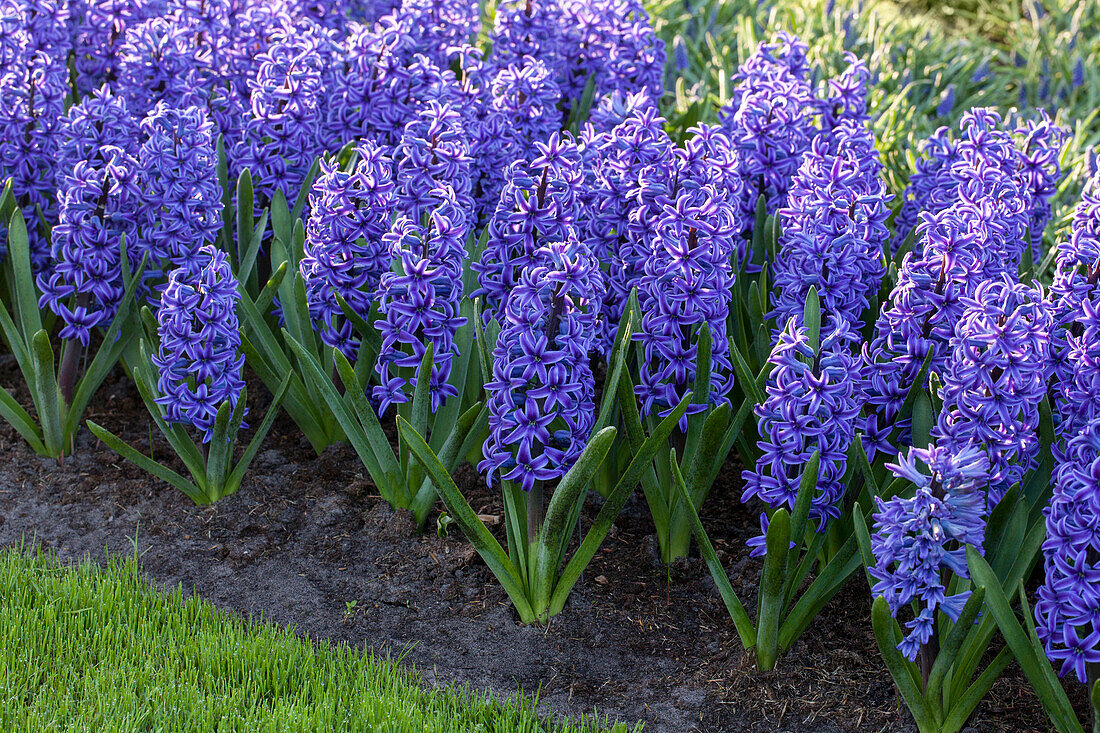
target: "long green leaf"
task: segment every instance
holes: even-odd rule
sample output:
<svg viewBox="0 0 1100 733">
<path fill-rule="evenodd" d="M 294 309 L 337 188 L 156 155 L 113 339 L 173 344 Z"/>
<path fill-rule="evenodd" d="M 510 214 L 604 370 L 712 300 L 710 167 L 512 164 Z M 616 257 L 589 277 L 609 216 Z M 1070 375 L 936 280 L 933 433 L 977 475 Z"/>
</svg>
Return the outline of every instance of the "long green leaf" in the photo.
<svg viewBox="0 0 1100 733">
<path fill-rule="evenodd" d="M 49 338 L 44 330 L 40 330 L 32 336 L 31 347 L 31 354 L 34 370 L 34 387 L 35 405 L 37 409 L 45 447 L 51 456 L 60 457 L 66 449 L 62 428 L 61 405 L 62 401 L 56 376 L 54 354 Z"/>
<path fill-rule="evenodd" d="M 263 420 L 256 430 L 249 444 L 226 481 L 225 494 L 230 494 L 238 489 L 251 463 L 274 422 L 280 407 L 289 387 L 292 375 L 288 374 L 276 392 Z"/>
<path fill-rule="evenodd" d="M 778 635 L 785 594 L 785 570 L 791 542 L 791 519 L 787 511 L 781 507 L 772 514 L 766 534 L 766 554 L 759 587 L 756 655 L 758 668 L 764 671 L 773 669 L 778 657 Z"/>
<path fill-rule="evenodd" d="M 888 602 L 881 596 L 877 596 L 872 607 L 872 624 L 878 646 L 887 668 L 921 731 L 933 731 L 938 729 L 931 709 L 921 690 L 920 682 L 913 664 L 901 656 L 896 647 L 900 640 L 897 623 L 891 616 Z"/>
<path fill-rule="evenodd" d="M 435 483 L 450 514 L 462 529 L 476 550 L 505 589 L 522 619 L 534 620 L 534 613 L 530 603 L 524 592 L 522 577 L 504 550 L 478 517 L 458 488 L 445 468 L 424 440 L 405 419 L 397 416 L 398 431 L 412 453 Z"/>
<path fill-rule="evenodd" d="M 89 419 L 87 425 L 89 429 L 96 437 L 121 456 L 151 474 L 182 491 L 197 504 L 202 505 L 210 503 L 208 497 L 196 486 L 181 475 L 146 456 L 130 446 L 121 439 Z"/>
<path fill-rule="evenodd" d="M 570 591 L 584 569 L 589 563 L 629 497 L 634 491 L 642 476 L 661 447 L 666 444 L 670 434 L 686 411 L 692 396 L 689 392 L 674 409 L 662 420 L 636 453 L 613 490 L 609 495 L 589 530 L 560 575 L 549 605 L 549 615 L 556 615 L 562 609 Z"/>
<path fill-rule="evenodd" d="M 685 507 L 700 549 L 700 553 L 708 567 L 722 599 L 733 621 L 745 649 L 751 649 L 756 643 L 756 629 L 732 585 L 702 524 L 696 508 L 687 493 L 678 465 L 673 463 L 673 485 L 678 493 L 680 502 Z"/>
<path fill-rule="evenodd" d="M 1022 670 L 1037 693 L 1051 721 L 1060 733 L 1081 733 L 1082 729 L 1074 711 L 1060 684 L 1054 680 L 1047 659 L 1039 657 L 1014 613 L 998 579 L 989 565 L 973 547 L 966 546 L 967 560 L 971 576 L 976 584 L 985 588 L 986 596 L 986 605 L 996 622 L 1006 643 L 1011 650 Z"/>
<path fill-rule="evenodd" d="M 532 601 L 536 614 L 546 608 L 549 602 L 559 567 L 559 561 L 570 538 L 573 530 L 572 519 L 575 507 L 581 503 L 593 476 L 603 462 L 617 435 L 616 428 L 609 426 L 592 436 L 581 455 L 555 488 L 544 518 L 535 552 L 535 576 L 532 585 Z"/>
<path fill-rule="evenodd" d="M 0 416 L 13 427 L 35 452 L 41 455 L 50 456 L 42 440 L 40 429 L 30 415 L 6 389 L 0 387 Z"/>
<path fill-rule="evenodd" d="M 13 285 L 16 301 L 13 306 L 29 351 L 34 350 L 30 343 L 35 334 L 43 329 L 31 262 L 27 229 L 21 212 L 17 209 L 11 217 L 8 228 L 8 258 L 12 264 L 14 281 Z"/>
</svg>

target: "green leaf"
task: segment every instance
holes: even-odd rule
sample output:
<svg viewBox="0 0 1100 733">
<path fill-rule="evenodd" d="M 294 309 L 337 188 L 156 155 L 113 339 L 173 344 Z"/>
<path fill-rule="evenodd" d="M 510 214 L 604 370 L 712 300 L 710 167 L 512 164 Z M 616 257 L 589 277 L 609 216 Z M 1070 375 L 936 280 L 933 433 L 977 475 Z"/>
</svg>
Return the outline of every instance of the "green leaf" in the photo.
<svg viewBox="0 0 1100 733">
<path fill-rule="evenodd" d="M 778 657 L 778 633 L 784 598 L 784 572 L 790 550 L 791 530 L 790 514 L 781 507 L 772 514 L 766 534 L 766 553 L 760 581 L 758 605 L 756 658 L 758 668 L 764 672 L 773 669 Z"/>
<path fill-rule="evenodd" d="M 811 286 L 806 297 L 803 313 L 803 323 L 807 331 L 808 343 L 815 354 L 820 350 L 821 316 L 821 306 L 816 287 Z"/>
<path fill-rule="evenodd" d="M 912 411 L 912 439 L 914 447 L 927 448 L 932 442 L 931 434 L 935 421 L 931 401 L 927 392 L 923 390 L 917 394 Z"/>
<path fill-rule="evenodd" d="M 570 591 L 584 569 L 589 563 L 629 497 L 633 493 L 645 471 L 649 468 L 655 455 L 666 443 L 672 431 L 686 411 L 692 397 L 689 392 L 681 401 L 658 425 L 636 453 L 613 490 L 608 496 L 581 543 L 561 573 L 550 602 L 549 615 L 555 615 L 561 611 Z"/>
<path fill-rule="evenodd" d="M 849 578 L 862 565 L 862 558 L 858 550 L 858 541 L 854 535 L 849 537 L 825 567 L 815 578 L 788 613 L 779 630 L 778 648 L 781 653 L 786 652 L 809 626 L 825 606 L 844 586 Z M 790 597 L 789 591 L 783 602 Z"/>
<path fill-rule="evenodd" d="M 8 258 L 12 265 L 14 293 L 16 300 L 14 304 L 15 314 L 28 347 L 28 351 L 33 350 L 30 343 L 35 334 L 43 329 L 30 256 L 29 243 L 26 226 L 21 212 L 17 209 L 11 217 L 8 228 Z"/>
<path fill-rule="evenodd" d="M 279 388 L 275 393 L 272 401 L 263 420 L 256 430 L 250 442 L 236 465 L 226 481 L 225 495 L 231 494 L 239 488 L 244 476 L 274 421 L 291 382 L 291 374 L 287 374 Z M 242 391 L 240 405 L 244 403 L 244 396 Z"/>
<path fill-rule="evenodd" d="M 632 309 L 626 308 L 620 320 L 609 360 L 609 366 L 604 384 L 600 408 L 593 430 L 598 431 L 610 424 L 612 414 L 617 402 L 618 385 L 630 350 L 632 330 Z"/>
<path fill-rule="evenodd" d="M 989 665 L 958 699 L 954 700 L 952 707 L 947 714 L 942 727 L 943 731 L 957 731 L 962 729 L 978 704 L 983 699 L 1011 661 L 1013 657 L 1009 649 L 1005 646 L 994 658 Z"/>
<path fill-rule="evenodd" d="M 977 585 L 985 588 L 986 604 L 1008 646 L 1037 694 L 1052 723 L 1060 733 L 1080 733 L 1082 730 L 1072 706 L 1050 668 L 1045 656 L 1041 657 L 1031 643 L 1012 610 L 1001 584 L 988 564 L 973 547 L 967 546 L 966 551 L 971 577 Z"/>
<path fill-rule="evenodd" d="M 533 609 L 538 613 L 548 606 L 559 568 L 558 561 L 572 534 L 574 510 L 583 500 L 592 477 L 603 462 L 617 435 L 616 428 L 608 426 L 592 437 L 581 455 L 557 485 L 550 500 L 537 543 L 535 561 L 535 574 L 532 590 Z"/>
<path fill-rule="evenodd" d="M 29 414 L 6 389 L 0 387 L 0 416 L 11 425 L 37 454 L 49 457 L 50 455 L 42 440 L 40 429 Z"/>
<path fill-rule="evenodd" d="M 939 650 L 930 672 L 927 687 L 929 691 L 928 697 L 935 699 L 939 697 L 944 679 L 952 667 L 964 642 L 972 630 L 984 602 L 985 594 L 985 587 L 978 587 L 972 591 L 957 619 L 941 641 Z"/>
<path fill-rule="evenodd" d="M 733 621 L 745 649 L 751 649 L 756 643 L 756 630 L 744 607 L 732 586 L 728 576 L 717 555 L 702 524 L 696 508 L 687 493 L 682 475 L 676 462 L 672 462 L 673 485 L 678 494 L 680 503 L 686 510 L 700 549 L 700 553 L 708 567 L 722 599 Z"/>
<path fill-rule="evenodd" d="M 209 501 L 213 502 L 222 498 L 225 484 L 229 469 L 229 454 L 234 444 L 229 430 L 234 411 L 227 399 L 220 405 L 216 415 L 209 446 L 206 467 L 206 485 Z"/>
<path fill-rule="evenodd" d="M 896 648 L 900 640 L 900 630 L 890 613 L 889 605 L 881 595 L 873 601 L 872 612 L 872 624 L 878 647 L 889 672 L 921 731 L 934 731 L 939 730 L 932 711 L 922 692 L 919 675 L 914 665 L 903 657 Z"/>
<path fill-rule="evenodd" d="M 210 503 L 208 497 L 196 486 L 181 475 L 146 456 L 130 446 L 115 435 L 89 419 L 86 424 L 91 432 L 100 440 L 114 451 L 140 468 L 182 491 L 197 504 L 202 505 Z"/>
<path fill-rule="evenodd" d="M 59 458 L 67 448 L 62 431 L 61 398 L 55 370 L 54 353 L 48 336 L 44 330 L 40 330 L 33 335 L 31 342 L 31 354 L 34 372 L 34 400 L 38 413 L 44 444 L 50 456 Z"/>
<path fill-rule="evenodd" d="M 428 376 L 432 370 L 434 357 L 434 345 L 428 342 L 417 373 L 419 377 L 414 392 L 412 403 L 411 424 L 418 434 L 427 435 L 428 422 L 430 414 L 430 380 Z"/>
<path fill-rule="evenodd" d="M 448 511 L 508 594 L 521 618 L 526 624 L 534 620 L 534 613 L 524 591 L 522 577 L 501 546 L 484 525 L 456 486 L 448 472 L 424 440 L 405 419 L 398 416 L 397 423 L 399 434 L 417 460 L 436 485 Z"/>
<path fill-rule="evenodd" d="M 245 267 L 246 254 L 252 249 L 252 239 L 254 231 L 254 199 L 253 186 L 250 171 L 246 168 L 239 176 L 236 188 L 236 242 L 235 263 L 238 269 L 238 280 L 243 283 L 247 280 L 251 267 Z"/>
<path fill-rule="evenodd" d="M 809 461 L 805 464 L 794 506 L 790 524 L 789 539 L 800 547 L 804 542 L 808 518 L 813 496 L 816 490 L 820 473 L 820 450 L 815 450 Z M 794 567 L 791 562 L 787 567 L 788 572 Z"/>
</svg>

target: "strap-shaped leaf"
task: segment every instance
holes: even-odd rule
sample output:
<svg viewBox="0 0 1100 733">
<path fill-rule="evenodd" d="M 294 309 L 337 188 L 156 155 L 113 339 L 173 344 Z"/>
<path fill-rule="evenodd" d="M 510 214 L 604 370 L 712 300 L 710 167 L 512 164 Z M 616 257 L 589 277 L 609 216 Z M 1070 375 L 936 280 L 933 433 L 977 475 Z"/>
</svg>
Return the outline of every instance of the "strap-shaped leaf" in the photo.
<svg viewBox="0 0 1100 733">
<path fill-rule="evenodd" d="M 752 374 L 741 352 L 734 344 L 730 344 L 730 355 L 732 364 L 742 391 L 755 405 L 763 404 L 765 397 L 763 390 L 757 384 L 757 380 Z"/>
<path fill-rule="evenodd" d="M 986 605 L 993 617 L 1006 643 L 1038 695 L 1051 721 L 1060 733 L 1078 733 L 1082 730 L 1072 706 L 1054 675 L 1046 658 L 1032 644 L 1013 611 L 1000 582 L 989 565 L 973 547 L 967 546 L 967 560 L 971 576 L 976 584 L 985 588 L 986 596 Z"/>
<path fill-rule="evenodd" d="M 236 465 L 226 481 L 225 490 L 226 495 L 231 494 L 239 488 L 244 476 L 274 421 L 289 387 L 292 375 L 288 374 L 276 392 L 263 420 L 257 428 L 250 442 Z M 241 402 L 244 396 L 242 391 Z"/>
<path fill-rule="evenodd" d="M 592 478 L 602 463 L 616 438 L 617 432 L 614 427 L 609 426 L 592 436 L 581 455 L 557 485 L 550 500 L 535 550 L 535 574 L 532 585 L 532 603 L 537 613 L 546 607 L 553 591 L 560 560 L 572 534 L 573 526 L 572 522 L 576 507 L 582 503 Z"/>
<path fill-rule="evenodd" d="M 594 427 L 594 432 L 598 432 L 611 423 L 613 411 L 617 405 L 618 393 L 618 386 L 631 345 L 633 310 L 626 308 L 620 320 L 609 360 L 609 366 L 604 384 L 600 408 Z"/>
<path fill-rule="evenodd" d="M 805 299 L 803 311 L 803 323 L 807 333 L 808 343 L 815 354 L 820 350 L 821 340 L 821 306 L 816 287 L 811 286 Z"/>
<path fill-rule="evenodd" d="M 212 502 L 222 498 L 226 481 L 229 471 L 229 460 L 233 442 L 230 428 L 235 412 L 227 399 L 220 405 L 216 415 L 208 450 L 206 466 L 206 487 L 209 501 Z M 240 399 L 237 405 L 241 405 Z"/>
<path fill-rule="evenodd" d="M 881 595 L 873 601 L 872 612 L 872 624 L 878 647 L 889 672 L 921 731 L 933 731 L 938 730 L 933 712 L 923 694 L 919 674 L 914 665 L 902 656 L 896 647 L 900 642 L 900 629 L 891 615 L 888 603 Z"/>
<path fill-rule="evenodd" d="M 434 347 L 433 343 L 427 343 L 424 354 L 419 366 L 417 383 L 413 395 L 411 417 L 411 423 L 416 431 L 423 436 L 428 434 L 428 421 L 431 413 L 430 406 L 430 381 L 429 376 L 432 369 L 434 357 Z"/>
<path fill-rule="evenodd" d="M 38 415 L 42 432 L 44 445 L 51 456 L 60 457 L 66 448 L 62 432 L 61 399 L 55 369 L 54 353 L 47 334 L 44 330 L 40 330 L 31 337 L 31 354 L 34 372 L 34 400 Z"/>
<path fill-rule="evenodd" d="M 316 358 L 284 330 L 284 338 L 295 354 L 303 371 L 313 390 L 321 395 L 347 436 L 382 495 L 388 502 L 393 500 L 393 484 L 400 479 L 400 469 L 384 434 L 380 438 L 386 443 L 382 458 L 377 456 L 373 443 L 378 441 L 378 436 L 371 436 L 371 426 L 363 424 L 357 410 L 351 408 L 332 383 L 332 379 L 323 372 Z M 349 399 L 366 402 L 365 397 L 351 384 L 345 392 Z M 337 350 L 337 368 L 344 380 L 340 359 L 341 354 Z M 362 414 L 373 414 L 373 408 L 366 404 Z M 351 373 L 350 364 L 344 359 L 343 363 Z M 381 461 L 388 457 L 385 466 Z"/>
<path fill-rule="evenodd" d="M 788 613 L 779 630 L 778 648 L 781 653 L 787 651 L 808 627 L 826 605 L 844 586 L 849 578 L 863 563 L 858 547 L 858 542 L 855 536 L 849 536 L 838 552 L 815 578 Z"/>
<path fill-rule="evenodd" d="M 953 705 L 945 717 L 941 730 L 950 731 L 962 730 L 973 711 L 989 691 L 1013 658 L 1010 649 L 1005 646 L 994 658 L 978 678 L 973 682 L 961 696 L 956 699 L 952 700 Z"/>
<path fill-rule="evenodd" d="M 927 448 L 932 442 L 932 432 L 935 422 L 935 417 L 930 397 L 927 392 L 922 390 L 916 396 L 912 410 L 912 439 L 914 447 Z"/>
<path fill-rule="evenodd" d="M 487 429 L 489 413 L 487 406 L 479 401 L 461 415 L 450 430 L 437 456 L 449 474 L 453 474 L 459 463 L 467 454 L 472 446 Z M 430 476 L 425 478 L 409 506 L 416 519 L 418 526 L 422 524 L 435 500 L 436 492 Z"/>
<path fill-rule="evenodd" d="M 709 405 L 711 391 L 712 363 L 712 351 L 713 343 L 709 326 L 705 322 L 698 332 L 696 343 L 696 373 L 692 389 L 694 395 L 693 403 L 697 405 Z M 692 457 L 689 452 L 694 450 L 698 444 L 698 439 L 703 427 L 705 416 L 705 411 L 689 416 L 685 444 L 685 452 L 684 459 L 690 464 Z"/>
<path fill-rule="evenodd" d="M 35 452 L 40 455 L 49 456 L 42 439 L 40 429 L 29 414 L 7 390 L 0 386 L 0 416 L 13 427 Z"/>
<path fill-rule="evenodd" d="M 197 504 L 202 505 L 210 503 L 209 498 L 194 484 L 176 472 L 151 459 L 130 446 L 121 439 L 89 419 L 86 424 L 91 432 L 106 445 L 127 460 L 135 464 L 140 468 L 182 491 Z"/>
<path fill-rule="evenodd" d="M 344 316 L 348 319 L 357 335 L 377 354 L 381 352 L 381 338 L 376 327 L 370 324 L 358 313 L 353 309 L 341 295 L 334 293 L 338 304 Z"/>
<path fill-rule="evenodd" d="M 659 450 L 666 444 L 672 431 L 686 411 L 693 394 L 688 393 L 672 411 L 660 422 L 635 455 L 607 499 L 581 543 L 561 573 L 550 602 L 549 612 L 551 616 L 560 612 L 573 586 L 594 555 L 624 505 L 637 486 L 642 476 Z"/>
<path fill-rule="evenodd" d="M 534 618 L 534 613 L 524 592 L 521 575 L 501 546 L 477 516 L 457 487 L 448 472 L 424 440 L 405 419 L 397 416 L 397 425 L 400 436 L 435 484 L 448 511 L 502 585 L 522 618 Z"/>
<path fill-rule="evenodd" d="M 672 466 L 674 480 L 673 485 L 679 497 L 680 504 L 685 508 L 703 558 L 719 591 L 721 597 L 733 621 L 745 649 L 751 649 L 756 643 L 756 630 L 748 614 L 732 586 L 728 576 L 717 555 L 702 524 L 696 508 L 687 493 L 682 475 L 677 464 L 673 461 Z"/>
<path fill-rule="evenodd" d="M 301 222 L 301 217 L 308 199 L 309 192 L 319 172 L 320 157 L 314 159 L 304 178 L 300 187 L 290 216 L 297 222 Z"/>
<path fill-rule="evenodd" d="M 791 519 L 786 509 L 780 508 L 772 514 L 765 537 L 766 553 L 760 581 L 758 602 L 756 655 L 758 668 L 764 671 L 773 669 L 778 657 L 778 634 L 785 594 L 785 571 L 791 543 Z"/>
<path fill-rule="evenodd" d="M 815 450 L 803 468 L 803 471 L 790 520 L 791 520 L 789 538 L 798 546 L 803 545 L 812 500 L 815 493 L 820 475 L 820 450 Z M 793 570 L 793 562 L 798 553 L 790 553 L 786 567 L 787 573 Z"/>
<path fill-rule="evenodd" d="M 940 691 L 947 674 L 951 669 L 965 640 L 969 636 L 984 602 L 985 588 L 980 586 L 972 591 L 957 620 L 946 635 L 941 639 L 939 651 L 930 671 L 927 687 L 930 697 L 934 700 L 942 697 Z"/>
<path fill-rule="evenodd" d="M 14 294 L 16 298 L 14 305 L 15 314 L 28 347 L 28 351 L 32 350 L 30 343 L 35 334 L 43 329 L 31 262 L 27 229 L 21 212 L 17 208 L 9 220 L 8 231 L 8 258 L 12 266 Z"/>
<path fill-rule="evenodd" d="M 235 260 L 238 270 L 238 281 L 243 284 L 247 281 L 252 268 L 245 266 L 248 252 L 250 252 L 254 230 L 254 198 L 253 185 L 250 171 L 246 168 L 241 173 L 238 179 L 236 189 L 236 237 Z"/>
</svg>

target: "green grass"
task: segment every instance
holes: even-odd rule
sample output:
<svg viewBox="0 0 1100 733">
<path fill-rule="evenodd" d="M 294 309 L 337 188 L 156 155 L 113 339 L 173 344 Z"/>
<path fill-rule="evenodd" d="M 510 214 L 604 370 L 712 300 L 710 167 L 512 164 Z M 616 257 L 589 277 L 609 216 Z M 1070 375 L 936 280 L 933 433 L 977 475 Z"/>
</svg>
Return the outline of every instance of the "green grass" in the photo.
<svg viewBox="0 0 1100 733">
<path fill-rule="evenodd" d="M 185 599 L 179 590 L 164 595 L 145 584 L 136 559 L 108 560 L 104 569 L 89 561 L 66 567 L 45 556 L 0 549 L 0 730 L 10 733 L 64 731 L 260 732 L 265 731 L 447 731 L 595 733 L 606 730 L 625 731 L 625 727 L 606 728 L 596 723 L 541 722 L 528 699 L 502 703 L 461 689 L 431 690 L 417 683 L 415 673 L 395 663 L 348 648 L 303 639 L 289 630 L 220 613 L 194 595 Z"/>
</svg>

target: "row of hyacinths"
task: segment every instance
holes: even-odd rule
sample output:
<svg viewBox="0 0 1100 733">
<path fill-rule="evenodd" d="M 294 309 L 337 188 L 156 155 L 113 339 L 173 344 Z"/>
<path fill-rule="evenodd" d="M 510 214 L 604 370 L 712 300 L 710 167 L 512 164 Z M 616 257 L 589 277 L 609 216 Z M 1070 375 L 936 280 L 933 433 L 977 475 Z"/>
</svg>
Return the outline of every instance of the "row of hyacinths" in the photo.
<svg viewBox="0 0 1100 733">
<path fill-rule="evenodd" d="M 1100 394 L 1100 174 L 1089 182 L 1068 239 L 1057 244 L 1055 282 L 1048 288 L 1019 279 L 1021 262 L 1041 255 L 1066 132 L 1041 113 L 1027 119 L 976 108 L 926 142 L 900 200 L 888 194 L 870 126 L 867 66 L 855 57 L 832 79 L 809 65 L 805 44 L 787 34 L 762 46 L 738 69 L 717 125 L 699 124 L 673 140 L 659 111 L 665 53 L 637 0 L 523 0 L 498 3 L 493 28 L 481 29 L 479 4 L 470 0 L 407 0 L 403 4 L 249 0 L 0 0 L 0 167 L 28 221 L 41 303 L 62 319 L 60 337 L 83 344 L 112 318 L 123 294 L 122 263 L 146 263 L 139 297 L 160 305 L 162 397 L 169 418 L 208 431 L 218 406 L 242 388 L 231 277 L 216 244 L 224 194 L 217 185 L 218 139 L 231 175 L 249 170 L 261 209 L 280 194 L 293 203 L 318 157 L 321 171 L 309 189 L 301 270 L 310 315 L 322 340 L 354 362 L 361 339 L 344 308 L 375 324 L 381 339 L 369 398 L 380 413 L 408 401 L 419 379 L 428 379 L 433 412 L 454 394 L 450 383 L 463 300 L 478 298 L 484 323 L 500 326 L 485 384 L 491 416 L 479 467 L 491 484 L 505 479 L 529 490 L 560 478 L 580 455 L 594 426 L 595 364 L 610 355 L 617 325 L 633 292 L 640 310 L 632 369 L 642 416 L 666 416 L 693 386 L 701 331 L 710 333 L 710 393 L 693 402 L 689 415 L 726 402 L 735 386 L 729 318 L 736 280 L 770 272 L 771 369 L 757 410 L 760 460 L 746 468 L 743 500 L 771 510 L 794 507 L 803 467 L 815 452 L 821 459 L 809 516 L 821 528 L 851 509 L 843 480 L 854 441 L 915 485 L 915 495 L 880 500 L 873 527 L 875 591 L 897 612 L 918 604 L 900 649 L 913 659 L 930 640 L 936 611 L 956 619 L 967 593 L 947 594 L 949 575 L 966 576 L 963 546 L 982 547 L 986 520 L 997 501 L 1039 460 L 1040 403 L 1050 394 L 1057 433 L 1055 483 L 1044 550 L 1047 576 L 1036 611 L 1047 652 L 1084 678 L 1086 664 L 1100 660 L 1097 467 Z M 902 409 L 926 362 L 941 408 L 927 435 L 918 435 Z M 758 203 L 779 223 L 778 249 L 772 261 L 752 246 Z M 802 322 L 811 291 L 820 301 L 821 328 Z M 890 259 L 902 253 L 895 280 L 878 306 Z M 429 374 L 418 374 L 428 344 L 435 354 Z M 492 51 L 473 45 L 484 29 Z M 463 292 L 467 267 L 477 284 Z"/>
</svg>

